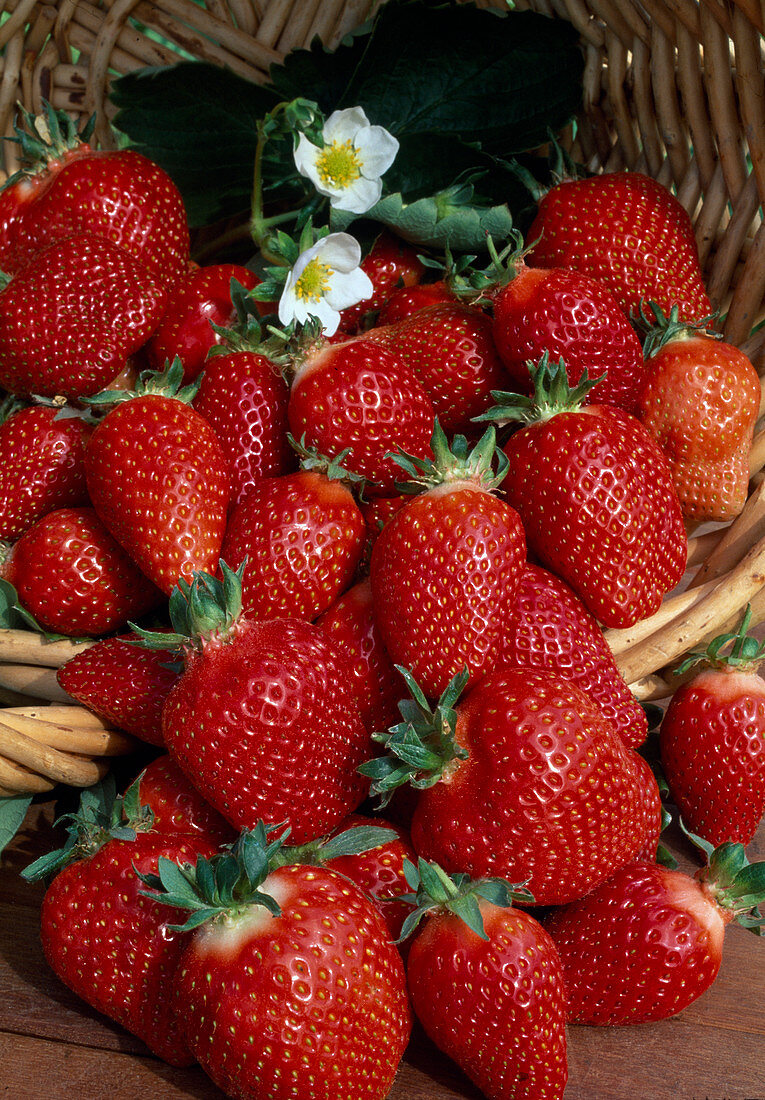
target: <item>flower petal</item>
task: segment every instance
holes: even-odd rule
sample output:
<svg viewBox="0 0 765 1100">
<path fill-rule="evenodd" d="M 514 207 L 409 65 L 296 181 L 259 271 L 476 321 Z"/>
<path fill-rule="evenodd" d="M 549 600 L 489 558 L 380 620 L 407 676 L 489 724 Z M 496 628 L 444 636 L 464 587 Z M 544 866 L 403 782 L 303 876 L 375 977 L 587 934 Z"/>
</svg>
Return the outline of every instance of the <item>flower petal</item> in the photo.
<svg viewBox="0 0 765 1100">
<path fill-rule="evenodd" d="M 316 161 L 320 152 L 319 148 L 311 143 L 305 135 L 301 133 L 293 155 L 295 164 L 297 169 L 300 174 L 307 177 L 316 185 L 319 178 L 316 166 Z"/>
<path fill-rule="evenodd" d="M 322 131 L 325 141 L 329 144 L 334 142 L 343 143 L 347 141 L 353 141 L 357 132 L 361 129 L 369 127 L 369 121 L 363 109 L 358 106 L 351 108 L 335 111 L 327 118 Z"/>
<path fill-rule="evenodd" d="M 380 198 L 382 191 L 382 183 L 379 178 L 367 179 L 363 176 L 331 198 L 330 205 L 334 208 L 358 214 L 363 214 L 372 208 Z"/>
<path fill-rule="evenodd" d="M 325 301 L 336 310 L 342 310 L 361 301 L 371 298 L 374 289 L 371 279 L 360 267 L 349 273 L 334 272 L 330 282 L 330 287 L 325 296 Z"/>
<path fill-rule="evenodd" d="M 365 177 L 372 178 L 381 176 L 393 164 L 399 149 L 399 143 L 397 139 L 381 126 L 371 126 L 357 134 L 355 142 L 362 164 L 362 172 Z"/>
<path fill-rule="evenodd" d="M 332 233 L 321 240 L 299 258 L 299 263 L 303 255 L 320 256 L 322 262 L 337 272 L 346 273 L 351 272 L 360 265 L 361 257 L 361 247 L 358 241 L 348 233 Z"/>
</svg>

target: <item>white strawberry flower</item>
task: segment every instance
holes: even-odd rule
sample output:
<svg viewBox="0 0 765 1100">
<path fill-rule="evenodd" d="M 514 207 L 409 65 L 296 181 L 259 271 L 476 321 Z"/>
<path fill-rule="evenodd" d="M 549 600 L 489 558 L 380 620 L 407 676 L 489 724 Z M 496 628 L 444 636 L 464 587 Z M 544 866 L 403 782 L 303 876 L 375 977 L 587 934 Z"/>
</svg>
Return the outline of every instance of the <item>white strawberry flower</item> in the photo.
<svg viewBox="0 0 765 1100">
<path fill-rule="evenodd" d="M 279 303 L 278 314 L 281 324 L 288 325 L 291 321 L 306 322 L 312 315 L 321 322 L 324 335 L 331 336 L 336 332 L 340 321 L 340 311 L 370 297 L 374 291 L 371 279 L 360 267 L 361 248 L 357 240 L 347 233 L 333 233 L 321 239 L 311 247 L 302 252 L 288 274 Z"/>
<path fill-rule="evenodd" d="M 299 173 L 311 180 L 319 193 L 329 197 L 331 207 L 361 215 L 375 205 L 382 193 L 381 177 L 394 161 L 399 147 L 398 140 L 382 127 L 371 125 L 361 106 L 333 112 L 326 121 L 322 130 L 324 146 L 319 147 L 310 142 L 305 134 L 301 134 L 293 157 Z"/>
</svg>

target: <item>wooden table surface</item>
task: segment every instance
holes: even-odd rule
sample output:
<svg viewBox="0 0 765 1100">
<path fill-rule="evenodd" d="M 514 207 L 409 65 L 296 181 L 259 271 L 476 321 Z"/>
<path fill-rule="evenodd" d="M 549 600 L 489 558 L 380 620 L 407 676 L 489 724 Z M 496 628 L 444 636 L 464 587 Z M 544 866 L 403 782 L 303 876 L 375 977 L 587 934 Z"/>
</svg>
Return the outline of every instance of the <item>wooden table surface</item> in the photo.
<svg viewBox="0 0 765 1100">
<path fill-rule="evenodd" d="M 56 979 L 46 965 L 38 939 L 38 909 L 43 890 L 42 884 L 27 885 L 18 874 L 37 854 L 57 846 L 52 802 L 33 806 L 20 834 L 0 859 L 0 1095 L 13 1100 L 221 1100 L 223 1095 L 198 1068 L 178 1070 L 161 1063 L 136 1039 L 89 1008 Z M 735 925 L 727 931 L 722 970 L 714 986 L 680 1016 L 663 1023 L 612 1029 L 569 1027 L 569 1100 L 765 1100 L 765 942 Z M 389 1100 L 480 1100 L 480 1094 L 421 1033 L 415 1034 Z M 749 859 L 765 858 L 765 826 L 749 849 Z M 685 868 L 692 866 L 686 850 L 677 849 Z"/>
</svg>

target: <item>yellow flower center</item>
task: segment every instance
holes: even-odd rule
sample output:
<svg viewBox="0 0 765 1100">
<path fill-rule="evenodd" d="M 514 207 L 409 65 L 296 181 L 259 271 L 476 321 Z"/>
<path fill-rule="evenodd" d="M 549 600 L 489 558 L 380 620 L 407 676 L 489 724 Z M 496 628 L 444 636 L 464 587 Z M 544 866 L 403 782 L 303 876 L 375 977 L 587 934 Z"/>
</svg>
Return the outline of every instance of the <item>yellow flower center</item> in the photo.
<svg viewBox="0 0 765 1100">
<path fill-rule="evenodd" d="M 304 300 L 309 299 L 318 302 L 330 288 L 330 278 L 332 270 L 328 265 L 323 263 L 317 258 L 313 258 L 308 263 L 295 283 L 294 290 L 297 298 Z"/>
<path fill-rule="evenodd" d="M 361 177 L 362 162 L 357 151 L 350 140 L 343 143 L 333 142 L 320 150 L 316 162 L 316 168 L 322 182 L 326 185 L 330 185 L 345 189 Z"/>
</svg>

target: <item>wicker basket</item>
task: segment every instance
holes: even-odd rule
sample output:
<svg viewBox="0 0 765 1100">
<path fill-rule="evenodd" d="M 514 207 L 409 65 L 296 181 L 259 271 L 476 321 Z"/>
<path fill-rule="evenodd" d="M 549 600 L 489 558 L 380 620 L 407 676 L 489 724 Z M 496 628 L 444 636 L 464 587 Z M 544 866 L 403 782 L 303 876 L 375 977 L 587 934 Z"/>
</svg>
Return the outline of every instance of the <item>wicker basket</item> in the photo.
<svg viewBox="0 0 765 1100">
<path fill-rule="evenodd" d="M 765 192 L 765 87 L 762 34 L 765 29 L 765 0 L 517 0 L 516 6 L 569 21 L 579 32 L 586 56 L 584 108 L 564 145 L 594 172 L 630 168 L 645 171 L 673 189 L 691 214 L 712 304 L 725 313 L 724 335 L 747 352 L 761 373 L 765 373 L 765 327 L 758 331 L 765 295 L 765 229 L 761 210 Z M 318 36 L 330 46 L 373 14 L 380 0 L 208 0 L 204 6 L 188 0 L 56 0 L 6 0 L 0 42 L 3 52 L 0 91 L 0 132 L 11 135 L 16 101 L 37 113 L 45 99 L 84 120 L 96 111 L 100 143 L 111 144 L 109 86 L 111 78 L 148 65 L 167 65 L 189 56 L 220 64 L 256 81 L 266 80 L 270 65 Z M 756 619 L 765 619 L 765 491 L 757 475 L 765 461 L 765 433 L 756 436 L 752 454 L 752 494 L 744 513 L 729 527 L 701 533 L 691 541 L 691 588 L 668 598 L 657 616 L 626 631 L 606 632 L 626 679 L 641 698 L 666 698 L 670 690 L 660 671 L 696 643 L 734 625 L 747 601 L 753 601 Z M 50 676 L 39 678 L 35 650 L 19 661 L 10 642 L 11 632 L 0 632 L 0 701 L 30 702 L 29 696 L 45 699 Z M 7 143 L 5 171 L 15 170 L 15 146 Z M 477 0 L 481 7 L 501 6 L 498 0 Z M 27 664 L 26 676 L 11 666 Z"/>
</svg>

